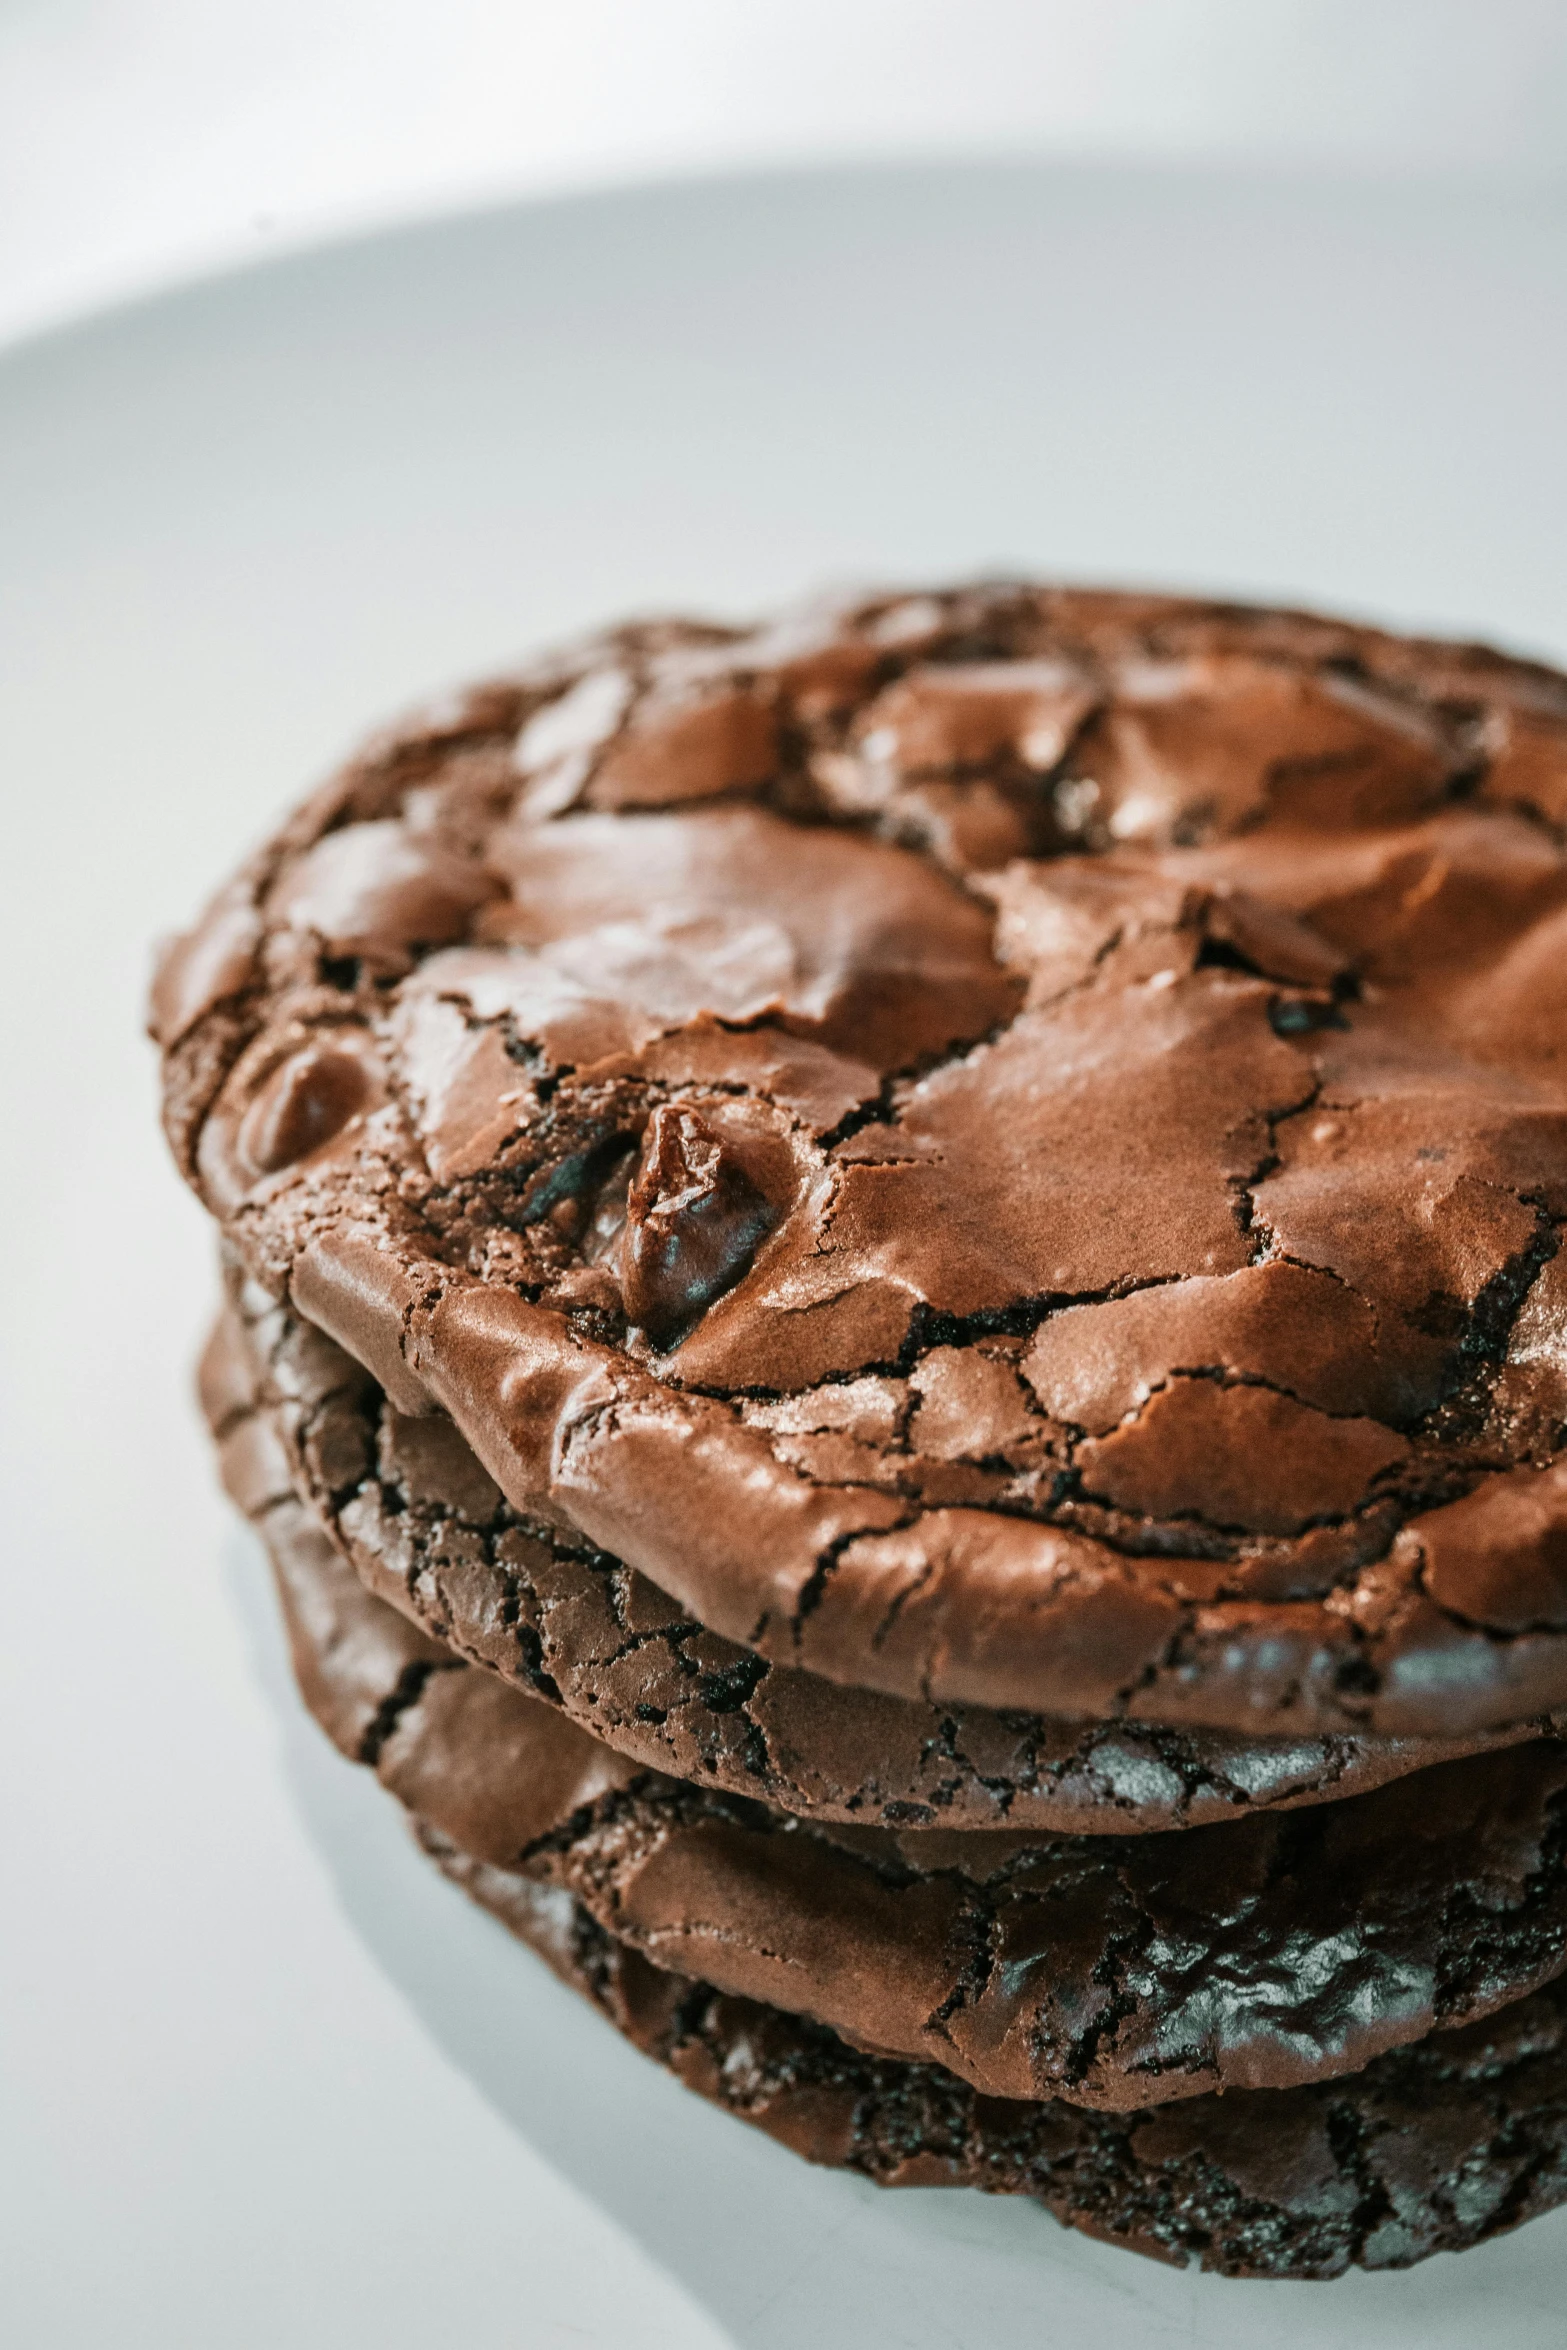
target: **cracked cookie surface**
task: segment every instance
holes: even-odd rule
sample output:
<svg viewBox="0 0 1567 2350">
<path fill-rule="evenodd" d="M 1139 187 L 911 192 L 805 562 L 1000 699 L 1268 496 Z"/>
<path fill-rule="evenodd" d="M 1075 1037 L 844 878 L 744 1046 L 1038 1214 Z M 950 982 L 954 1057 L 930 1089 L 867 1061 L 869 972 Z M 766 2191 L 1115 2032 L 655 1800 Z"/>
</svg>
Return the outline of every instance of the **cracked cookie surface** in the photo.
<svg viewBox="0 0 1567 2350">
<path fill-rule="evenodd" d="M 671 1779 L 600 1743 L 550 1707 L 461 1662 L 368 1593 L 297 1499 L 286 1491 L 256 1517 L 273 1559 L 301 1685 L 321 1724 L 351 1758 L 369 1763 L 403 1804 L 477 1864 L 532 1876 L 565 1890 L 608 1932 L 658 1967 L 823 2023 L 870 2052 L 938 2063 L 981 2094 L 1129 2110 L 1230 2089 L 1283 2088 L 1358 2071 L 1385 2051 L 1470 2022 L 1529 1994 L 1567 1963 L 1567 1747 L 1542 1742 L 1437 1767 L 1364 1796 L 1293 1814 L 1137 1838 L 1051 1837 L 1029 1830 L 947 1832 L 805 1822 L 760 1803 Z"/>
<path fill-rule="evenodd" d="M 853 2170 L 881 2186 L 966 2186 L 1034 2198 L 1066 2226 L 1153 2258 L 1237 2277 L 1332 2278 L 1351 2268 L 1406 2268 L 1438 2251 L 1463 2251 L 1567 2201 L 1567 1985 L 1557 1982 L 1488 2021 L 1381 2057 L 1352 2079 L 1282 2091 L 1243 2092 L 1117 2115 L 1054 2101 L 986 2098 L 936 2066 L 873 2057 L 799 2017 L 653 1967 L 558 1888 L 472 1859 L 426 1823 L 418 1837 L 437 1864 L 629 2038 L 695 2092 L 816 2163 Z"/>
<path fill-rule="evenodd" d="M 1550 1716 L 1453 1741 L 1332 1733 L 1291 1737 L 994 1713 L 845 1688 L 717 1637 L 623 1563 L 516 1515 L 449 1420 L 400 1415 L 353 1359 L 229 1267 L 231 1296 L 202 1360 L 201 1395 L 235 1499 L 254 1515 L 296 1491 L 368 1588 L 455 1653 L 560 1708 L 593 1735 L 652 1768 L 814 1817 L 906 1827 L 1025 1826 L 1072 1833 L 1128 1833 L 1188 1826 L 1340 1799 L 1443 1760 L 1566 1728 Z"/>
<path fill-rule="evenodd" d="M 839 607 L 749 633 L 675 622 L 613 632 L 385 737 L 304 809 L 164 958 L 154 1001 L 175 1150 L 256 1278 L 350 1348 L 406 1417 L 446 1411 L 516 1510 L 627 1562 L 720 1638 L 837 1682 L 940 1704 L 1275 1731 L 1462 1735 L 1567 1702 L 1567 1067 L 1567 680 L 1486 652 L 1239 607 L 1003 585 Z"/>
</svg>

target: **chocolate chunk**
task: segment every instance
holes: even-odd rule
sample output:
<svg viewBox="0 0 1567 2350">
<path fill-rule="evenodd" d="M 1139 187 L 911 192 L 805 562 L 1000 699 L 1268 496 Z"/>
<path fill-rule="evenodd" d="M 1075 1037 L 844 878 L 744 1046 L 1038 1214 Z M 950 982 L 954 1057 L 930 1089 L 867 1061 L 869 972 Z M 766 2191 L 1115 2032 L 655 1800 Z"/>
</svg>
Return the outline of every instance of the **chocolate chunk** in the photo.
<svg viewBox="0 0 1567 2350">
<path fill-rule="evenodd" d="M 627 1196 L 625 1228 L 620 1250 L 621 1282 L 628 1316 L 660 1351 L 675 1348 L 707 1309 L 746 1272 L 775 1217 L 769 1202 L 746 1171 L 734 1149 L 693 1110 L 661 1107 L 650 1118 L 639 1165 Z"/>
<path fill-rule="evenodd" d="M 367 1100 L 371 1087 L 362 1057 L 323 1041 L 307 1047 L 282 1067 L 252 1103 L 239 1130 L 238 1148 L 257 1175 L 277 1172 L 306 1157 L 338 1133 Z"/>
</svg>

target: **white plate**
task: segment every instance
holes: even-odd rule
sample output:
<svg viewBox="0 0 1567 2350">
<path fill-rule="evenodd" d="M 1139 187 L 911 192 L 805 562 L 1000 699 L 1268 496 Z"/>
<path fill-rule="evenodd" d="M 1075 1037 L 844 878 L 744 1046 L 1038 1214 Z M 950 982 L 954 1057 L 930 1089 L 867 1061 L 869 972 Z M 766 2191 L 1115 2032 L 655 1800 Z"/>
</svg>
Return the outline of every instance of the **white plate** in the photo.
<svg viewBox="0 0 1567 2350">
<path fill-rule="evenodd" d="M 511 211 L 300 258 L 108 317 L 0 359 L 0 769 L 6 797 L 5 1475 L 3 2213 L 10 2329 L 30 2347 L 529 2344 L 1152 2349 L 1188 2343 L 1559 2350 L 1566 2214 L 1454 2262 L 1307 2291 L 1177 2275 L 1061 2232 L 1031 2208 L 821 2175 L 703 2107 L 633 2054 L 411 1855 L 386 1799 L 327 1753 L 288 1691 L 255 1557 L 216 1498 L 185 1384 L 210 1282 L 207 1233 L 155 1146 L 149 1057 L 135 1035 L 147 948 L 362 725 L 416 693 L 592 618 L 668 602 L 739 611 L 823 580 L 1019 565 L 1282 594 L 1567 651 L 1564 210 L 1554 197 L 981 168 L 718 184 Z"/>
</svg>

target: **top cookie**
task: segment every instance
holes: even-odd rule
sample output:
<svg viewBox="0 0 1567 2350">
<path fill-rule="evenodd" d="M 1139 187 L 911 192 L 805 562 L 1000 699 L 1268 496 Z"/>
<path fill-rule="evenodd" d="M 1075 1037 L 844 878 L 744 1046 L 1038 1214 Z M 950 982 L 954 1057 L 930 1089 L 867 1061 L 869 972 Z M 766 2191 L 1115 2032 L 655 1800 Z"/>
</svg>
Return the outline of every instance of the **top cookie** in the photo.
<svg viewBox="0 0 1567 2350">
<path fill-rule="evenodd" d="M 153 1004 L 175 1150 L 258 1278 L 359 1356 L 403 1413 L 449 1411 L 514 1506 L 624 1557 L 720 1634 L 837 1680 L 906 1695 L 1081 1716 L 1450 1736 L 1567 1703 L 1567 956 L 1567 678 L 1485 652 L 1238 607 L 1002 585 L 813 612 L 753 634 L 677 622 L 618 630 L 385 736 L 311 802 L 163 957 Z"/>
</svg>

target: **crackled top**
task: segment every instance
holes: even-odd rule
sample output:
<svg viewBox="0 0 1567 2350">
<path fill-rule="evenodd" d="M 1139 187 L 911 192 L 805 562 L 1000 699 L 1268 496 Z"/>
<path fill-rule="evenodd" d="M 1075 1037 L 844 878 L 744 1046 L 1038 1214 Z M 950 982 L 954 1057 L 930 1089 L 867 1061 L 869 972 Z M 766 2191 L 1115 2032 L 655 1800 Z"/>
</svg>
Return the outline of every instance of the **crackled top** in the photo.
<svg viewBox="0 0 1567 2350">
<path fill-rule="evenodd" d="M 296 818 L 164 957 L 154 998 L 175 1148 L 258 1278 L 359 1356 L 402 1413 L 449 1412 L 515 1508 L 613 1550 L 718 1633 L 837 1680 L 904 1695 L 1078 1715 L 1453 1735 L 1567 1701 L 1567 1258 L 1557 1248 L 1567 1204 L 1567 679 L 1487 653 L 1240 608 L 1004 585 L 814 611 L 751 634 L 675 622 L 619 630 L 375 743 Z"/>
</svg>

